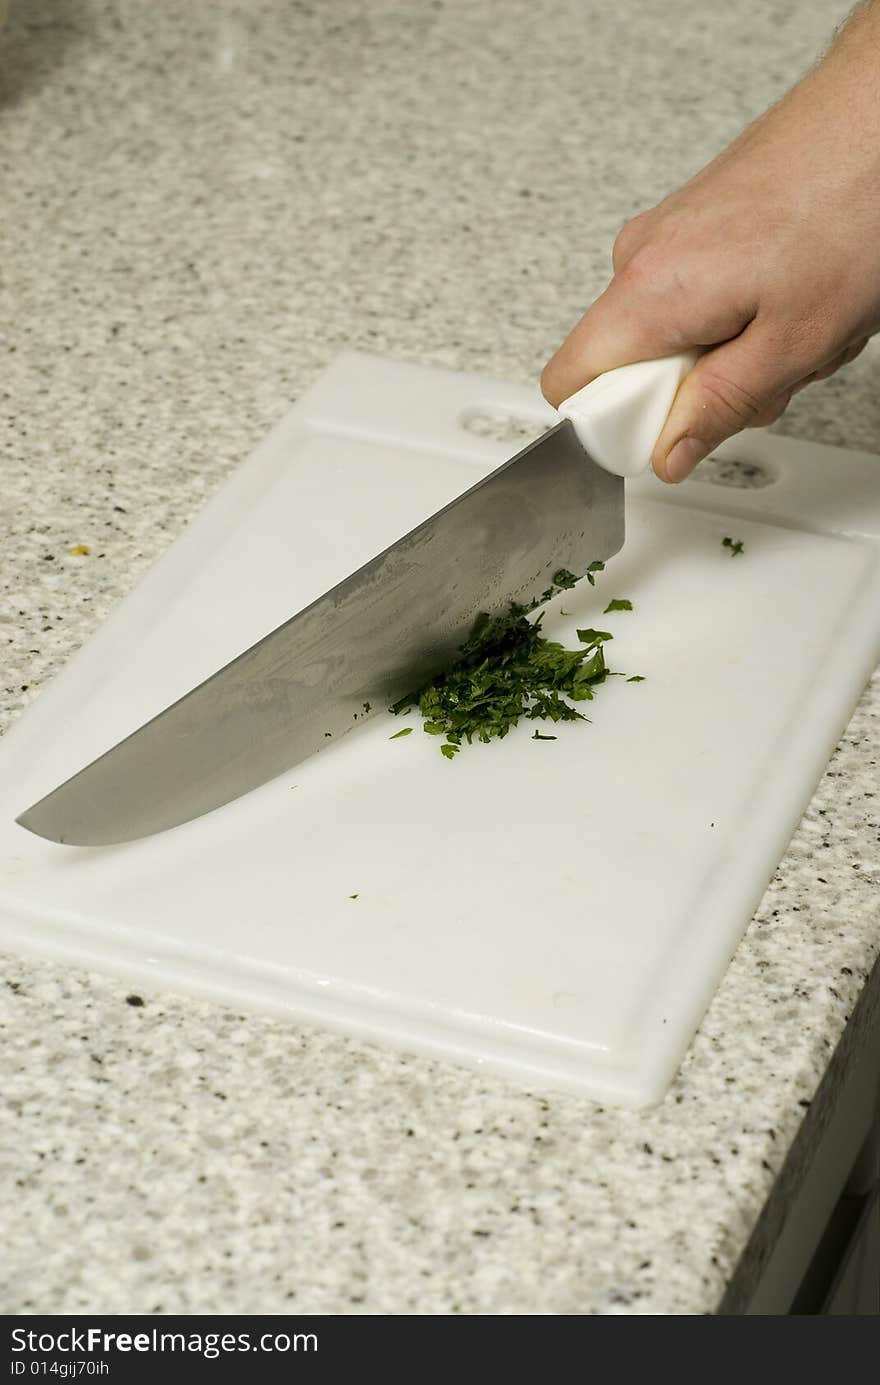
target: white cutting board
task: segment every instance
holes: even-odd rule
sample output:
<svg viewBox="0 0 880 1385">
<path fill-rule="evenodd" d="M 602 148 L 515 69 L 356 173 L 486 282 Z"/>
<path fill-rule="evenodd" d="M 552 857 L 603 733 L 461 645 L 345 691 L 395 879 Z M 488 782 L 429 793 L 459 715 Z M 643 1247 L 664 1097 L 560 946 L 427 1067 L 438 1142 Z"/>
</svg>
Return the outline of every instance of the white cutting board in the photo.
<svg viewBox="0 0 880 1385">
<path fill-rule="evenodd" d="M 545 627 L 563 635 L 589 624 L 614 632 L 608 662 L 645 683 L 610 679 L 588 709 L 593 724 L 560 725 L 555 742 L 535 742 L 528 722 L 499 744 L 466 748 L 450 763 L 421 732 L 390 742 L 402 721 L 383 714 L 246 798 L 165 834 L 118 847 L 83 849 L 49 844 L 14 824 L 13 816 L 453 497 L 516 449 L 461 426 L 476 414 L 553 421 L 536 391 L 347 353 L 332 366 L 0 743 L 0 945 L 107 970 L 137 985 L 198 992 L 508 1074 L 533 1088 L 560 1088 L 631 1105 L 660 1100 L 880 654 L 880 459 L 759 434 L 744 435 L 722 451 L 762 466 L 773 484 L 750 491 L 697 480 L 672 490 L 648 476 L 627 484 L 628 541 L 596 584 L 557 598 Z M 632 599 L 633 613 L 601 614 L 612 596 Z M 720 541 L 725 535 L 745 541 L 745 554 L 732 559 Z"/>
</svg>

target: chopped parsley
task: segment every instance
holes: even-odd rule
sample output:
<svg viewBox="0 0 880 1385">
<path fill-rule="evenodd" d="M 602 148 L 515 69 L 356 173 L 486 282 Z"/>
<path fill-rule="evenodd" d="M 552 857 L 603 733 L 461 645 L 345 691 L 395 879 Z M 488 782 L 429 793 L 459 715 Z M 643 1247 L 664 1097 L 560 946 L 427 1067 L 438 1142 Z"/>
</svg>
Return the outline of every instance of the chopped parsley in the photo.
<svg viewBox="0 0 880 1385">
<path fill-rule="evenodd" d="M 627 678 L 626 681 L 629 683 L 637 683 L 645 680 L 645 676 L 639 675 L 634 675 Z"/>
<path fill-rule="evenodd" d="M 505 737 L 521 718 L 554 722 L 589 720 L 575 705 L 593 699 L 596 690 L 612 674 L 605 662 L 603 645 L 612 638 L 611 633 L 590 628 L 576 631 L 582 648 L 570 649 L 542 635 L 542 614 L 530 620 L 529 615 L 560 591 L 572 588 L 579 579 L 563 568 L 554 575 L 552 586 L 527 606 L 512 602 L 507 613 L 479 615 L 454 664 L 427 684 L 400 699 L 390 710 L 397 715 L 417 706 L 423 718 L 423 731 L 443 739 L 440 752 L 451 761 L 464 743 L 487 742 Z M 593 562 L 585 574 L 592 585 L 594 573 L 603 569 L 604 563 Z M 557 738 L 535 731 L 532 739 L 547 740 Z"/>
<path fill-rule="evenodd" d="M 724 537 L 722 541 L 722 547 L 727 548 L 730 552 L 730 556 L 733 557 L 740 555 L 744 550 L 744 542 L 739 540 L 735 541 L 729 537 Z"/>
<path fill-rule="evenodd" d="M 548 590 L 549 595 L 555 595 L 557 591 L 573 589 L 579 579 L 567 569 L 559 569 L 554 575 L 552 585 Z M 590 571 L 601 570 L 605 564 L 590 564 Z M 546 592 L 539 600 L 539 604 L 550 597 Z"/>
<path fill-rule="evenodd" d="M 395 733 L 388 738 L 391 740 L 397 739 L 409 735 L 413 729 L 412 727 L 405 727 L 405 728 Z"/>
<path fill-rule="evenodd" d="M 632 611 L 633 607 L 631 601 L 627 599 L 620 599 L 616 598 L 611 600 L 604 610 L 603 615 L 617 611 Z"/>
</svg>

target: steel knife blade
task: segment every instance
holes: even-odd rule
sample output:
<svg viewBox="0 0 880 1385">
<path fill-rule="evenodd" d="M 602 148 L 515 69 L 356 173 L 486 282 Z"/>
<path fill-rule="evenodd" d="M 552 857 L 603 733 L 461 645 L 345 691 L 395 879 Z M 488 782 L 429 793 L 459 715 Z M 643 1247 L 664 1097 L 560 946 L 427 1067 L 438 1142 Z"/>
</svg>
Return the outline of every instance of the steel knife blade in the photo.
<svg viewBox="0 0 880 1385">
<path fill-rule="evenodd" d="M 16 822 L 44 838 L 70 845 L 97 846 L 123 842 L 172 828 L 218 808 L 270 780 L 330 744 L 438 673 L 455 655 L 479 614 L 503 611 L 513 600 L 526 604 L 545 591 L 560 568 L 581 576 L 591 561 L 613 557 L 624 541 L 624 482 L 592 461 L 567 418 L 527 447 L 19 815 Z"/>
</svg>

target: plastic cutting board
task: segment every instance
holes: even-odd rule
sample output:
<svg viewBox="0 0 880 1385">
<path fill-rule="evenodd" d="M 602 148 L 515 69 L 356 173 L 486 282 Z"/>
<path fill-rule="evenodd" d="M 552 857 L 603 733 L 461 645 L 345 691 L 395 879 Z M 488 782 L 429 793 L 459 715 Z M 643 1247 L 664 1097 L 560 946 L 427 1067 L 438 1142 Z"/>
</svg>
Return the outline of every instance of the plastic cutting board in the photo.
<svg viewBox="0 0 880 1385">
<path fill-rule="evenodd" d="M 384 713 L 254 793 L 190 824 L 123 846 L 86 850 L 47 843 L 13 824 L 14 815 L 420 521 L 516 449 L 464 426 L 481 416 L 553 421 L 536 391 L 347 353 L 336 362 L 247 461 L 0 743 L 0 945 L 76 965 L 102 968 L 140 986 L 196 992 L 506 1074 L 533 1088 L 560 1088 L 627 1105 L 657 1102 L 667 1086 L 880 654 L 880 460 L 758 433 L 735 439 L 721 454 L 757 465 L 768 485 L 747 490 L 695 479 L 674 490 L 647 476 L 627 484 L 628 542 L 596 584 L 556 599 L 545 627 L 563 636 L 586 624 L 613 631 L 609 664 L 646 681 L 609 680 L 588 710 L 593 724 L 560 725 L 555 742 L 535 742 L 528 722 L 502 743 L 465 749 L 450 763 L 422 733 L 391 741 L 402 722 Z M 612 596 L 632 599 L 633 612 L 602 615 Z M 745 553 L 731 559 L 724 536 L 744 541 Z"/>
</svg>

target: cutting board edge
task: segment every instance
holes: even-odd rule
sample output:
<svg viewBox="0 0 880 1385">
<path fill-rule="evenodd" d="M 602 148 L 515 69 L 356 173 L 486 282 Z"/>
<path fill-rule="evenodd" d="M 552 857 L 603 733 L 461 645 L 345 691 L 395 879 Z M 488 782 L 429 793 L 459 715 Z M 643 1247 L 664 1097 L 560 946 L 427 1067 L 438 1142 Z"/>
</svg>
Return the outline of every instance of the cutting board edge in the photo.
<svg viewBox="0 0 880 1385">
<path fill-rule="evenodd" d="M 642 998 L 639 1023 L 633 1027 L 632 1050 L 657 1055 L 652 1086 L 659 1086 L 661 1072 L 669 1072 L 668 1081 L 680 1065 L 755 914 L 807 810 L 860 701 L 880 663 L 880 619 L 871 646 L 865 647 L 858 643 L 855 633 L 880 610 L 880 550 L 875 550 L 875 560 L 868 571 L 857 602 L 846 612 L 848 661 L 842 666 L 840 657 L 821 684 L 813 684 L 813 702 L 820 702 L 798 725 L 798 730 L 822 720 L 827 728 L 821 743 L 805 732 L 789 741 L 780 766 L 785 790 L 758 800 L 758 822 L 766 822 L 766 828 L 756 828 L 757 836 L 769 836 L 762 882 L 741 890 L 742 906 L 735 911 L 743 921 L 723 928 L 724 904 L 730 902 L 724 883 L 736 869 L 736 862 L 729 858 L 725 874 L 720 875 L 717 864 L 705 876 L 695 894 L 695 908 L 704 908 L 708 926 L 696 936 L 713 940 L 713 946 L 704 945 L 704 973 L 715 977 L 708 1000 L 674 1010 L 668 999 L 673 988 L 668 979 L 683 951 L 693 952 L 693 934 L 685 922 L 664 964 L 655 996 Z M 665 1040 L 671 1044 L 673 1034 L 678 1055 L 670 1072 L 667 1060 L 645 1039 L 658 1037 L 663 1009 L 671 1009 L 677 1017 Z M 740 816 L 755 825 L 755 798 L 741 805 Z M 725 946 L 718 948 L 718 930 L 723 930 Z M 713 913 L 720 915 L 716 927 L 711 922 Z"/>
<path fill-rule="evenodd" d="M 661 1102 L 676 1064 L 665 1063 L 648 1079 L 630 1064 L 606 1064 L 604 1068 L 576 1066 L 586 1050 L 569 1041 L 554 1041 L 543 1046 L 547 1059 L 544 1063 L 523 1063 L 518 1039 L 506 1040 L 498 1027 L 489 1050 L 484 1042 L 492 1027 L 462 1026 L 461 1031 L 475 1042 L 454 1041 L 446 1024 L 425 1025 L 419 1012 L 393 1011 L 396 1022 L 384 1025 L 371 1017 L 383 1002 L 340 1005 L 340 991 L 334 991 L 331 1005 L 321 1006 L 318 988 L 299 986 L 283 974 L 273 978 L 272 969 L 248 965 L 237 971 L 235 992 L 222 979 L 222 967 L 171 954 L 169 962 L 157 945 L 156 969 L 136 956 L 132 946 L 121 946 L 119 934 L 96 943 L 96 935 L 53 925 L 42 910 L 39 932 L 27 931 L 27 910 L 17 915 L 0 897 L 0 949 L 39 960 L 71 962 L 78 971 L 93 971 L 159 997 L 196 995 L 238 1011 L 249 1007 L 261 1014 L 329 1030 L 344 1038 L 349 1037 L 471 1070 L 489 1072 L 523 1086 L 523 1074 L 531 1074 L 530 1088 L 537 1092 L 563 1092 L 579 1098 L 644 1108 Z M 588 1048 L 589 1060 L 595 1063 L 596 1049 Z M 242 975 L 248 976 L 252 984 L 241 987 Z"/>
</svg>

